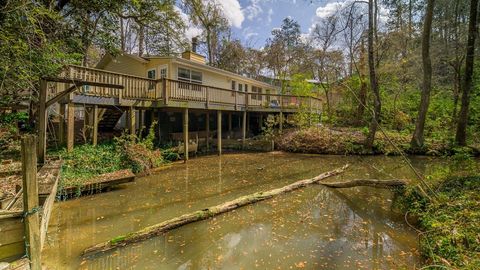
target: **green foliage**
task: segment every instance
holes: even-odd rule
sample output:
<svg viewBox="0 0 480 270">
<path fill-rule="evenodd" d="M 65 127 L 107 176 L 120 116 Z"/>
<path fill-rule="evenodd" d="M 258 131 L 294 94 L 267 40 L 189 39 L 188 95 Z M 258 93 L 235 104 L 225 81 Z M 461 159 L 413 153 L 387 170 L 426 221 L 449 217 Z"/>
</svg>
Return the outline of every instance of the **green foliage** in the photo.
<svg viewBox="0 0 480 270">
<path fill-rule="evenodd" d="M 313 84 L 306 81 L 306 80 L 310 78 L 308 77 L 304 74 L 293 74 L 292 79 L 289 84 L 290 88 L 291 94 L 301 96 L 312 96 L 312 90 L 314 89 L 314 85 Z"/>
<path fill-rule="evenodd" d="M 478 255 L 480 251 L 480 226 L 480 195 L 477 190 L 480 190 L 480 176 L 466 176 L 462 177 L 454 176 L 450 176 L 441 180 L 437 180 L 435 187 L 438 193 L 439 198 L 439 202 L 432 202 L 425 199 L 425 197 L 421 196 L 416 187 L 408 187 L 400 198 L 399 203 L 407 211 L 418 219 L 420 229 L 424 232 L 420 234 L 420 244 L 422 253 L 427 259 L 427 263 L 444 265 L 458 269 L 478 269 L 480 266 L 480 258 Z"/>
<path fill-rule="evenodd" d="M 57 27 L 62 25 L 62 17 L 52 9 L 34 1 L 20 0 L 7 2 L 0 12 L 0 72 L 2 80 L 0 84 L 0 105 L 12 104 L 30 98 L 26 94 L 34 90 L 39 78 L 43 76 L 52 76 L 57 74 L 64 64 L 78 63 L 79 55 L 68 50 L 70 39 Z"/>
<path fill-rule="evenodd" d="M 119 170 L 129 168 L 122 161 L 122 153 L 117 151 L 115 145 L 111 144 L 103 144 L 96 146 L 86 144 L 77 146 L 71 152 L 67 152 L 66 149 L 51 153 L 51 154 L 60 156 L 64 160 L 64 164 L 62 168 L 62 180 L 63 186 L 74 186 L 82 182 L 82 180 L 87 180 L 101 174 L 113 172 Z"/>
<path fill-rule="evenodd" d="M 302 129 L 305 128 L 316 125 L 321 122 L 320 121 L 320 115 L 311 112 L 309 107 L 305 105 L 301 105 L 295 113 L 293 119 L 295 127 L 296 126 Z"/>
</svg>

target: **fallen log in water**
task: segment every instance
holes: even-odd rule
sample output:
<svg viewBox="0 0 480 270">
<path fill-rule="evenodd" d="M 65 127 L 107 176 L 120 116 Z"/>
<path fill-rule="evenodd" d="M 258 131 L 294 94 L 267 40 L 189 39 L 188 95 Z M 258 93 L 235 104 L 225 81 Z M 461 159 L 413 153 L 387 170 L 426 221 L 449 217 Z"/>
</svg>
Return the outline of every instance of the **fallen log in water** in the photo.
<svg viewBox="0 0 480 270">
<path fill-rule="evenodd" d="M 168 231 L 175 228 L 194 222 L 207 219 L 214 216 L 236 209 L 240 207 L 270 198 L 274 196 L 292 191 L 320 181 L 329 177 L 342 173 L 349 166 L 346 165 L 341 168 L 321 174 L 313 178 L 302 180 L 286 186 L 265 192 L 259 192 L 244 196 L 231 201 L 187 214 L 168 220 L 158 224 L 147 227 L 139 231 L 120 236 L 106 242 L 95 245 L 84 250 L 83 255 L 91 255 L 97 253 L 106 251 L 132 243 L 141 241 Z"/>
<path fill-rule="evenodd" d="M 347 188 L 361 186 L 366 186 L 378 188 L 384 188 L 401 187 L 406 185 L 408 183 L 404 180 L 398 179 L 387 180 L 367 179 L 357 179 L 355 180 L 348 181 L 342 182 L 321 182 L 317 183 L 331 188 Z"/>
</svg>

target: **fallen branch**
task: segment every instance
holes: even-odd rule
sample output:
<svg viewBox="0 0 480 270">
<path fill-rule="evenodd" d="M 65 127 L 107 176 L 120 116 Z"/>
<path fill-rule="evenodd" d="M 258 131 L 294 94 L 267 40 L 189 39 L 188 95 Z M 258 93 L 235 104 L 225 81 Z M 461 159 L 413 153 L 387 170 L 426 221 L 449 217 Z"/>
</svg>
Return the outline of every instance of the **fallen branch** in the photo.
<svg viewBox="0 0 480 270">
<path fill-rule="evenodd" d="M 401 187 L 406 185 L 408 183 L 404 180 L 399 179 L 387 180 L 365 179 L 355 179 L 357 180 L 353 180 L 344 182 L 321 182 L 317 183 L 331 188 L 347 188 L 361 186 L 366 186 L 378 188 L 384 188 Z"/>
<path fill-rule="evenodd" d="M 302 180 L 286 186 L 265 192 L 259 192 L 244 196 L 228 202 L 184 215 L 168 220 L 158 224 L 147 227 L 139 231 L 120 236 L 106 242 L 95 245 L 84 250 L 83 255 L 89 255 L 110 250 L 119 247 L 124 246 L 130 243 L 138 242 L 152 237 L 187 224 L 207 219 L 214 216 L 257 202 L 274 197 L 274 196 L 292 191 L 320 181 L 327 178 L 344 172 L 348 165 L 346 165 L 341 168 L 321 174 L 313 178 Z"/>
</svg>

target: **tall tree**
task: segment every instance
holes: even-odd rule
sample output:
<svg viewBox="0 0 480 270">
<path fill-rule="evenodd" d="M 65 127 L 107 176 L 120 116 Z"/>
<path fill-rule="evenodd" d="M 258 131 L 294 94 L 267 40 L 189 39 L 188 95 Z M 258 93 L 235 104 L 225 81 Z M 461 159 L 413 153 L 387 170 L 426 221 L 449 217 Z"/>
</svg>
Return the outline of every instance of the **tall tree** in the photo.
<svg viewBox="0 0 480 270">
<path fill-rule="evenodd" d="M 365 148 L 371 151 L 373 148 L 373 144 L 375 139 L 375 135 L 380 121 L 381 113 L 381 100 L 376 71 L 375 51 L 374 44 L 375 31 L 376 29 L 375 16 L 376 12 L 374 11 L 375 7 L 375 0 L 369 0 L 368 5 L 368 62 L 370 81 L 370 87 L 372 91 L 374 100 L 373 116 L 369 128 L 369 132 L 365 141 Z"/>
<path fill-rule="evenodd" d="M 430 94 L 432 86 L 432 65 L 430 55 L 430 45 L 432 25 L 434 5 L 435 5 L 435 0 L 428 0 L 425 14 L 422 38 L 422 53 L 423 75 L 423 82 L 421 98 L 418 116 L 416 121 L 415 128 L 412 138 L 411 143 L 411 147 L 414 149 L 418 149 L 423 147 L 424 143 L 424 135 L 425 123 L 429 105 L 430 101 Z"/>
<path fill-rule="evenodd" d="M 478 0 L 471 0 L 470 5 L 470 12 L 467 43 L 466 54 L 465 73 L 464 84 L 462 90 L 461 105 L 457 127 L 455 140 L 458 145 L 462 146 L 466 146 L 467 131 L 470 97 L 470 93 L 472 88 L 473 72 L 474 68 L 475 46 L 475 41 L 477 33 L 477 20 L 478 4 Z"/>
<path fill-rule="evenodd" d="M 214 0 L 202 1 L 204 0 L 183 0 L 183 7 L 190 16 L 194 24 L 198 25 L 203 29 L 206 45 L 207 47 L 208 61 L 210 65 L 214 65 L 217 52 L 217 47 L 220 40 L 219 35 L 228 29 L 228 23 L 218 2 Z"/>
<path fill-rule="evenodd" d="M 268 39 L 265 50 L 266 52 L 266 60 L 270 69 L 273 71 L 275 77 L 282 82 L 282 92 L 286 92 L 286 81 L 291 75 L 291 69 L 295 61 L 300 59 L 296 57 L 301 47 L 300 34 L 300 25 L 294 20 L 287 17 L 282 21 L 282 25 L 280 29 L 274 29 L 272 32 L 272 37 Z"/>
</svg>

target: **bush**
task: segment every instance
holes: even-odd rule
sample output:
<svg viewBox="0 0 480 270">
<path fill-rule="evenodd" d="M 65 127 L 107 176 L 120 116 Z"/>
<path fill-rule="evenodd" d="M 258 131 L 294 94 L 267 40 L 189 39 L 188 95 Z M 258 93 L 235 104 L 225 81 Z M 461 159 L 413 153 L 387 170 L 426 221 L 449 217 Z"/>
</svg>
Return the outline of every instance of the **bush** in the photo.
<svg viewBox="0 0 480 270">
<path fill-rule="evenodd" d="M 73 151 L 69 152 L 64 149 L 52 154 L 60 155 L 64 162 L 62 169 L 62 182 L 64 186 L 75 185 L 78 181 L 90 179 L 98 175 L 128 168 L 122 161 L 122 154 L 116 150 L 115 144 L 103 144 L 98 146 L 86 145 L 80 145 L 75 147 Z"/>
</svg>

